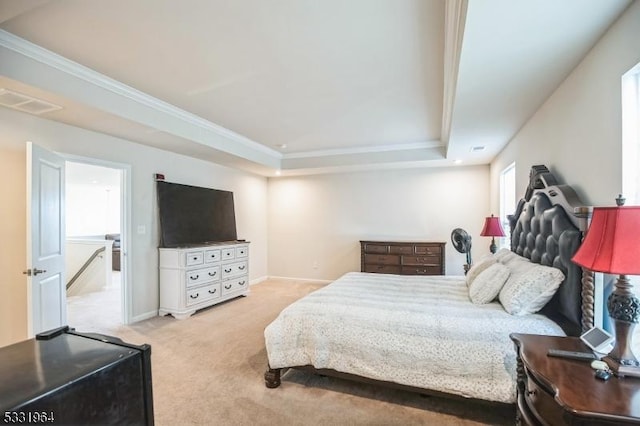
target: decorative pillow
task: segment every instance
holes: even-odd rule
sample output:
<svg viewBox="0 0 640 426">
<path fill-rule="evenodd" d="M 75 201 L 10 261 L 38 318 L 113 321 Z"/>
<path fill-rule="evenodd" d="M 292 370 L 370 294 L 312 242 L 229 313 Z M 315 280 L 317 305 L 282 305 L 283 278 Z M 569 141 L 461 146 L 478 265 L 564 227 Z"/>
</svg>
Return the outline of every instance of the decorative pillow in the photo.
<svg viewBox="0 0 640 426">
<path fill-rule="evenodd" d="M 493 264 L 497 263 L 496 259 L 492 257 L 488 257 L 483 259 L 480 261 L 472 265 L 472 266 L 467 273 L 465 279 L 468 286 L 470 285 L 479 274 Z"/>
<path fill-rule="evenodd" d="M 524 258 L 520 258 L 525 260 L 513 260 L 509 262 L 503 264 L 508 267 L 512 275 L 524 273 L 533 268 L 540 265 L 532 262 Z"/>
<path fill-rule="evenodd" d="M 502 288 L 499 294 L 499 299 L 505 310 L 512 315 L 523 315 L 535 313 L 541 309 L 553 296 L 564 279 L 564 274 L 559 269 L 551 267 L 535 264 L 530 264 L 533 265 L 522 272 L 512 274 Z"/>
<path fill-rule="evenodd" d="M 510 250 L 506 248 L 501 248 L 501 249 L 497 251 L 494 255 L 494 258 L 499 261 L 502 262 L 502 259 L 515 253 Z"/>
<path fill-rule="evenodd" d="M 484 304 L 489 303 L 496 299 L 507 280 L 509 278 L 510 272 L 509 268 L 499 263 L 494 263 L 487 268 L 478 275 L 469 286 L 469 297 L 474 304 Z"/>
<path fill-rule="evenodd" d="M 507 252 L 498 257 L 498 261 L 503 264 L 506 265 L 510 265 L 511 263 L 523 261 L 521 262 L 530 262 L 530 260 L 513 252 L 509 251 L 507 251 Z"/>
</svg>

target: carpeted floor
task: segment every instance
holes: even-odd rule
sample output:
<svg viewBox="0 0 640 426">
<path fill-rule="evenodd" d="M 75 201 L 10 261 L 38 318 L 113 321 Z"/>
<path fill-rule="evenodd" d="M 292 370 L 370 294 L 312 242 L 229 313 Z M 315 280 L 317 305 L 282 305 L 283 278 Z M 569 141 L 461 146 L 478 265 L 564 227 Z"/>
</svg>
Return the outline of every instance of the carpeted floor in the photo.
<svg viewBox="0 0 640 426">
<path fill-rule="evenodd" d="M 263 378 L 267 363 L 263 330 L 287 305 L 323 285 L 291 281 L 269 280 L 251 287 L 251 294 L 198 312 L 187 320 L 178 321 L 171 317 L 158 317 L 128 326 L 107 326 L 98 330 L 93 323 L 90 330 L 119 337 L 128 342 L 136 344 L 149 343 L 152 347 L 152 366 L 155 420 L 157 425 L 443 425 L 514 425 L 515 407 L 502 405 L 496 406 L 470 401 L 429 397 L 336 379 L 310 375 L 292 370 L 283 376 L 282 385 L 276 389 L 266 389 Z M 84 332 L 82 315 L 75 317 L 78 322 L 68 324 Z"/>
<path fill-rule="evenodd" d="M 80 295 L 71 296 L 67 295 L 67 322 L 70 324 L 82 324 L 83 331 L 88 332 L 94 332 L 113 328 L 114 326 L 122 324 L 121 303 L 121 274 L 118 270 L 111 273 L 111 282 L 99 291 L 84 293 Z"/>
</svg>

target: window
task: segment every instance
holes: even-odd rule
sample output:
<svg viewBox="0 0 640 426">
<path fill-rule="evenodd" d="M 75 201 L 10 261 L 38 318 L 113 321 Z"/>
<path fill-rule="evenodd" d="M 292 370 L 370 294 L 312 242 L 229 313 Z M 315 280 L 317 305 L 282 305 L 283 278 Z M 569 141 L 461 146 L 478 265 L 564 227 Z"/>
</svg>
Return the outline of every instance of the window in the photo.
<svg viewBox="0 0 640 426">
<path fill-rule="evenodd" d="M 510 248 L 510 229 L 509 222 L 507 217 L 515 213 L 516 206 L 517 202 L 516 198 L 515 163 L 512 163 L 502 171 L 500 175 L 500 220 L 506 235 L 506 237 L 501 240 L 500 247 Z"/>
<path fill-rule="evenodd" d="M 622 165 L 623 195 L 627 200 L 626 204 L 631 205 L 636 205 L 640 203 L 640 171 L 638 167 L 640 163 L 640 63 L 622 77 Z"/>
<path fill-rule="evenodd" d="M 622 192 L 626 200 L 626 205 L 640 205 L 640 151 L 640 63 L 622 76 Z M 635 294 L 640 297 L 640 276 L 630 276 Z M 633 339 L 634 352 L 640 353 L 640 330 L 636 329 Z M 605 315 L 605 324 L 608 319 Z"/>
</svg>

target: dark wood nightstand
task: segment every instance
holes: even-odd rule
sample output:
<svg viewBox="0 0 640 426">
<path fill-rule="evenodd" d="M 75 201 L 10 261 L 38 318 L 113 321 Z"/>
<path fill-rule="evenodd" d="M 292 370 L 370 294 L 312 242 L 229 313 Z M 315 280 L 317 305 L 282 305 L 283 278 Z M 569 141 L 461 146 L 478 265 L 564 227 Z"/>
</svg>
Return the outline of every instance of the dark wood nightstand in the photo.
<svg viewBox="0 0 640 426">
<path fill-rule="evenodd" d="M 576 337 L 560 337 L 520 334 L 511 334 L 511 338 L 515 343 L 517 355 L 517 392 L 518 424 L 533 425 L 615 425 L 640 424 L 640 379 L 611 377 L 607 382 L 596 378 L 589 362 L 547 356 L 548 349 L 553 348 L 572 351 L 588 351 L 587 347 Z"/>
</svg>

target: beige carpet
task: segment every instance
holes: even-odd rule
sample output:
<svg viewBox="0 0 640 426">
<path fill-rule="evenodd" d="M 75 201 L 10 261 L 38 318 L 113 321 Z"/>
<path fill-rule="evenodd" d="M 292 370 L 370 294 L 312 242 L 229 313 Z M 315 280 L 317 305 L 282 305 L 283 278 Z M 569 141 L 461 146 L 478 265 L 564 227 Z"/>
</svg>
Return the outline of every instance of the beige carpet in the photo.
<svg viewBox="0 0 640 426">
<path fill-rule="evenodd" d="M 293 371 L 284 374 L 281 387 L 267 390 L 263 378 L 267 363 L 262 330 L 289 304 L 322 285 L 291 281 L 269 280 L 251 287 L 251 294 L 198 312 L 187 320 L 180 321 L 169 317 L 158 317 L 129 326 L 106 327 L 98 331 L 93 324 L 92 330 L 119 337 L 130 343 L 151 345 L 155 420 L 157 425 L 419 425 L 474 425 L 481 424 L 504 425 L 514 424 L 515 410 L 512 406 L 496 406 L 463 400 L 451 400 L 392 390 Z M 79 331 L 83 331 L 83 323 L 69 323 Z"/>
<path fill-rule="evenodd" d="M 111 328 L 122 324 L 121 303 L 121 275 L 120 271 L 113 271 L 111 274 L 111 282 L 99 291 L 85 293 L 80 295 L 72 296 L 67 296 L 67 320 L 68 324 L 82 324 L 83 331 L 88 332 L 100 331 Z"/>
</svg>

